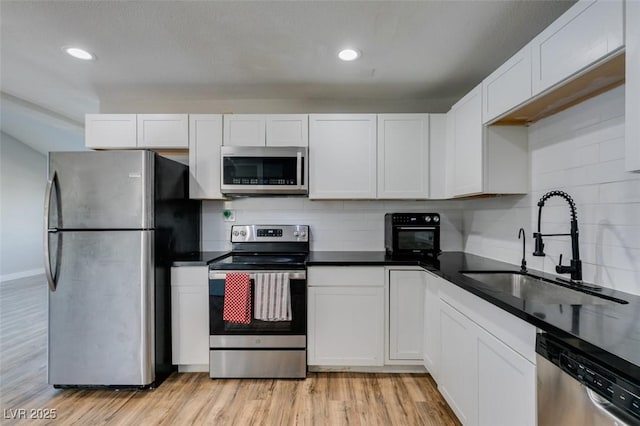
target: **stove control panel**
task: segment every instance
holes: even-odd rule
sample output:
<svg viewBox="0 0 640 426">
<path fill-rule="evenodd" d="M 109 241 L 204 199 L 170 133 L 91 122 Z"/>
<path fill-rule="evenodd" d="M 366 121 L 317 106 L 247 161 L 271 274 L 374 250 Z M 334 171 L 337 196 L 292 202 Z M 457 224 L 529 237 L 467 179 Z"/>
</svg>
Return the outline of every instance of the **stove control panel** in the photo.
<svg viewBox="0 0 640 426">
<path fill-rule="evenodd" d="M 233 225 L 231 231 L 231 243 L 248 242 L 309 242 L 309 225 Z"/>
</svg>

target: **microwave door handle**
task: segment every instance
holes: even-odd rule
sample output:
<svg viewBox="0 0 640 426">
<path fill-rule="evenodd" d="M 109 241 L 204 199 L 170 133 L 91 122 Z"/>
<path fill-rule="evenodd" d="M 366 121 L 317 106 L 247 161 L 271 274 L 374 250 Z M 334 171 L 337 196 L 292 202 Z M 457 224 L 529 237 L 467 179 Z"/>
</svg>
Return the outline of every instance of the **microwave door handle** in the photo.
<svg viewBox="0 0 640 426">
<path fill-rule="evenodd" d="M 413 226 L 409 227 L 399 227 L 396 229 L 405 230 L 434 230 L 437 228 L 433 227 L 422 227 Z"/>
<path fill-rule="evenodd" d="M 297 151 L 297 162 L 296 175 L 296 179 L 297 187 L 301 189 L 302 183 L 302 153 L 301 151 Z"/>
</svg>

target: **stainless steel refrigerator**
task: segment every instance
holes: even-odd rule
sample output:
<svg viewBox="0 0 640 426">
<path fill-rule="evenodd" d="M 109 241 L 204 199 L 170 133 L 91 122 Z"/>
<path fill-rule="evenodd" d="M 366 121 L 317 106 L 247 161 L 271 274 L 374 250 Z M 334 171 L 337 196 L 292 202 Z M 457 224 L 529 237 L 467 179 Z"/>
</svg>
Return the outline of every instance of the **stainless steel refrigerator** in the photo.
<svg viewBox="0 0 640 426">
<path fill-rule="evenodd" d="M 200 250 L 200 202 L 188 199 L 188 170 L 186 166 L 148 151 L 56 152 L 49 155 L 49 180 L 45 195 L 45 270 L 49 286 L 48 381 L 56 387 L 146 387 L 158 385 L 172 370 L 171 356 L 170 295 L 169 270 L 172 257 L 175 253 Z"/>
</svg>

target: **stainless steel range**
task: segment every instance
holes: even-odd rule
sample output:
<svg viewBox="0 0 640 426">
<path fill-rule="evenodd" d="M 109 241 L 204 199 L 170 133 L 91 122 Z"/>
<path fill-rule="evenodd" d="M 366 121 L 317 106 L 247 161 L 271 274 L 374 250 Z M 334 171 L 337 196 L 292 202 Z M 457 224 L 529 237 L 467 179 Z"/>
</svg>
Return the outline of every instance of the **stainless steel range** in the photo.
<svg viewBox="0 0 640 426">
<path fill-rule="evenodd" d="M 307 292 L 305 262 L 309 252 L 309 227 L 305 225 L 235 225 L 231 231 L 232 253 L 209 265 L 210 349 L 210 378 L 306 378 L 306 296 Z"/>
</svg>

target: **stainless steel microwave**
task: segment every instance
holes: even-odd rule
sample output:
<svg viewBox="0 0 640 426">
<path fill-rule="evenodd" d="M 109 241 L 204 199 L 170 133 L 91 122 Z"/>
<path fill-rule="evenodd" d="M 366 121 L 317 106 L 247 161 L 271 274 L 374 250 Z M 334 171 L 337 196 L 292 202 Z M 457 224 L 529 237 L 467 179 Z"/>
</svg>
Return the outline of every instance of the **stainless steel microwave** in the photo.
<svg viewBox="0 0 640 426">
<path fill-rule="evenodd" d="M 387 213 L 385 216 L 385 249 L 387 254 L 394 258 L 428 258 L 435 259 L 440 252 L 440 215 L 436 213 Z"/>
<path fill-rule="evenodd" d="M 221 151 L 221 193 L 229 195 L 263 195 L 303 195 L 308 193 L 308 151 L 306 147 L 250 147 L 222 146 Z"/>
</svg>

